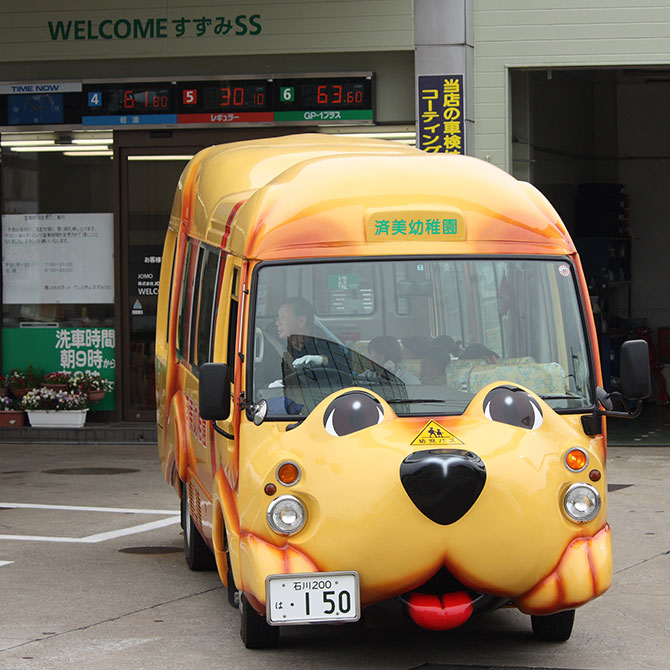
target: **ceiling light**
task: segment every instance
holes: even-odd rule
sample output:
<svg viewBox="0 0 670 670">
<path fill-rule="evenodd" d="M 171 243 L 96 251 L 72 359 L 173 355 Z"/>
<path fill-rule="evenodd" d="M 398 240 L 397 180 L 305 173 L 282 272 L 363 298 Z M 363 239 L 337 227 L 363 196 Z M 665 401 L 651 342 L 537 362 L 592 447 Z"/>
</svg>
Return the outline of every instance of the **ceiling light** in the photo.
<svg viewBox="0 0 670 670">
<path fill-rule="evenodd" d="M 114 155 L 112 150 L 103 151 L 105 150 L 84 150 L 82 151 L 64 151 L 62 155 L 69 156 L 75 156 L 79 157 L 84 156 L 106 156 L 110 157 Z"/>
<path fill-rule="evenodd" d="M 43 139 L 39 140 L 33 139 L 26 139 L 24 140 L 3 140 L 0 142 L 1 146 L 5 147 L 26 146 L 45 146 L 54 145 L 55 141 L 52 139 Z"/>
<path fill-rule="evenodd" d="M 108 151 L 108 145 L 87 145 L 79 146 L 71 144 L 62 144 L 64 145 L 42 146 L 25 146 L 11 147 L 12 152 L 27 153 L 50 152 L 64 152 L 93 151 Z"/>
</svg>

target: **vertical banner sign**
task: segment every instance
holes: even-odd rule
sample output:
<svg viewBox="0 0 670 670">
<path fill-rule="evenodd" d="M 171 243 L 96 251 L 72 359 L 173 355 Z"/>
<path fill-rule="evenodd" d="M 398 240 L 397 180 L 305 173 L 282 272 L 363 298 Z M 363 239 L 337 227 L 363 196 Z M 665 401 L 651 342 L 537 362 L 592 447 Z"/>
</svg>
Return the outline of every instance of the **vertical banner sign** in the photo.
<svg viewBox="0 0 670 670">
<path fill-rule="evenodd" d="M 418 75 L 418 147 L 427 152 L 465 154 L 464 79 L 464 75 Z"/>
</svg>

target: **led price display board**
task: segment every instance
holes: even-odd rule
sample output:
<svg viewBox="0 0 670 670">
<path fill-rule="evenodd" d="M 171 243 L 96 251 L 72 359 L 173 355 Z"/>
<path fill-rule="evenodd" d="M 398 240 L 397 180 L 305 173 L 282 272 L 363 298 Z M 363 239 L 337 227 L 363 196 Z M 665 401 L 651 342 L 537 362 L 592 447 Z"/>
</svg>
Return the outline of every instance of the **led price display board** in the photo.
<svg viewBox="0 0 670 670">
<path fill-rule="evenodd" d="M 372 86 L 373 81 L 371 76 L 355 77 L 326 77 L 279 79 L 274 81 L 275 105 L 275 121 L 310 121 L 315 122 L 345 120 L 372 121 L 373 117 L 372 98 L 373 93 Z"/>
<path fill-rule="evenodd" d="M 88 84 L 83 86 L 82 95 L 82 125 L 155 125 L 176 123 L 174 85 L 170 82 L 159 82 L 155 83 L 109 84 Z"/>
<path fill-rule="evenodd" d="M 85 127 L 134 126 L 153 126 L 241 124 L 284 125 L 288 124 L 373 123 L 374 79 L 372 73 L 361 74 L 261 77 L 244 79 L 226 78 L 203 80 L 136 82 L 98 82 L 29 85 L 13 84 L 0 86 L 0 127 L 78 125 Z"/>
<path fill-rule="evenodd" d="M 178 123 L 227 123 L 242 122 L 253 123 L 274 121 L 274 116 L 272 111 L 271 82 L 263 79 L 253 80 L 232 80 L 181 82 L 177 84 L 177 103 Z"/>
</svg>

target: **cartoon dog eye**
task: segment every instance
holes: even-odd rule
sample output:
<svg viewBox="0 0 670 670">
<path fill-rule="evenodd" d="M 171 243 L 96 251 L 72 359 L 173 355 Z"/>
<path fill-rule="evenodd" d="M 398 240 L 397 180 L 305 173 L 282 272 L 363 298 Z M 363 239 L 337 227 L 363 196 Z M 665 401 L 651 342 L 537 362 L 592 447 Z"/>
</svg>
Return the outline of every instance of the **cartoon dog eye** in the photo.
<svg viewBox="0 0 670 670">
<path fill-rule="evenodd" d="M 513 387 L 500 386 L 489 392 L 486 396 L 483 403 L 484 413 L 488 419 L 531 430 L 537 429 L 542 425 L 543 419 L 542 411 L 537 401 L 526 392 L 519 388 Z"/>
<path fill-rule="evenodd" d="M 327 408 L 324 415 L 324 426 L 327 432 L 335 437 L 347 435 L 380 423 L 384 416 L 382 404 L 369 394 L 358 391 L 353 391 L 344 394 L 333 400 Z"/>
</svg>

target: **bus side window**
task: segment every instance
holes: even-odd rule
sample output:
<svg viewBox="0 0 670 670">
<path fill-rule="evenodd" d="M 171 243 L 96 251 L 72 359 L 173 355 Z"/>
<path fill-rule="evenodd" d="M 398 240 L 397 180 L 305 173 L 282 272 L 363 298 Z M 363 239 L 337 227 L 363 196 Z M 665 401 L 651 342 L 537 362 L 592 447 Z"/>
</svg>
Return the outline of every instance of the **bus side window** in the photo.
<svg viewBox="0 0 670 670">
<path fill-rule="evenodd" d="M 202 269 L 200 287 L 199 311 L 197 333 L 197 365 L 212 361 L 212 348 L 215 318 L 215 304 L 217 299 L 220 262 L 220 251 L 212 248 L 206 248 Z"/>
<path fill-rule="evenodd" d="M 179 358 L 184 359 L 186 354 L 189 330 L 189 324 L 191 289 L 192 284 L 188 278 L 193 276 L 190 268 L 191 262 L 191 242 L 189 241 L 187 245 L 183 276 L 181 278 L 181 292 L 178 315 L 176 352 Z"/>
<path fill-rule="evenodd" d="M 192 294 L 190 324 L 189 349 L 187 358 L 189 363 L 195 368 L 197 364 L 196 359 L 196 338 L 200 304 L 199 297 L 201 286 L 201 279 L 203 259 L 206 251 L 202 245 L 198 249 L 197 260 L 195 272 L 191 281 L 192 287 Z"/>
<path fill-rule="evenodd" d="M 231 297 L 229 314 L 228 337 L 226 360 L 229 369 L 230 379 L 234 380 L 235 376 L 236 358 L 237 325 L 238 313 L 238 290 L 239 272 L 236 267 L 233 272 Z"/>
</svg>

